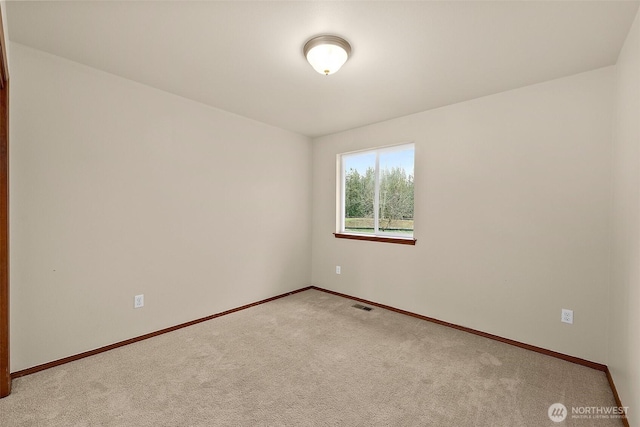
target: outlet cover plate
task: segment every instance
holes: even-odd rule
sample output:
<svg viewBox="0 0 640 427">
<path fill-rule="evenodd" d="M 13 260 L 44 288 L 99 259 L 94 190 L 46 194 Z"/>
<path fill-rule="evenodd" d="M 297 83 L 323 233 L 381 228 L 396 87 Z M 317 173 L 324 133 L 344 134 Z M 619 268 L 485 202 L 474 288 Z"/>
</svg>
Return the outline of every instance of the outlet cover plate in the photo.
<svg viewBox="0 0 640 427">
<path fill-rule="evenodd" d="M 140 308 L 144 306 L 144 295 L 136 295 L 134 298 L 134 308 Z"/>
<path fill-rule="evenodd" d="M 561 314 L 561 321 L 564 323 L 573 324 L 573 310 L 566 309 L 562 309 Z"/>
</svg>

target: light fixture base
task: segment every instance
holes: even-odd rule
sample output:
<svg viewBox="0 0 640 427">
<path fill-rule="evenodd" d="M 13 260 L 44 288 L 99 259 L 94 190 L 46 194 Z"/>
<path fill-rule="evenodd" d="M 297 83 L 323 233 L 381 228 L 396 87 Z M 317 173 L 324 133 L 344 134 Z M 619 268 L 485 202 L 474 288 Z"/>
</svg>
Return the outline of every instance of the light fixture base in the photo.
<svg viewBox="0 0 640 427">
<path fill-rule="evenodd" d="M 312 38 L 305 43 L 303 50 L 304 55 L 315 70 L 320 73 L 327 75 L 332 74 L 339 70 L 349 57 L 351 53 L 351 45 L 344 39 L 334 35 L 325 34 Z"/>
</svg>

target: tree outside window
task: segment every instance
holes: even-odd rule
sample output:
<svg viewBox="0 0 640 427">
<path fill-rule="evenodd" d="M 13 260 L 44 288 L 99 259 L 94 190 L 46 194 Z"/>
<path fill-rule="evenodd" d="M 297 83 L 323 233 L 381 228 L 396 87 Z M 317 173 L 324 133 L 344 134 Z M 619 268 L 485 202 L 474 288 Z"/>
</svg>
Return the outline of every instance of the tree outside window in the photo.
<svg viewBox="0 0 640 427">
<path fill-rule="evenodd" d="M 387 236 L 412 237 L 414 228 L 414 144 L 404 145 L 341 155 L 342 175 L 342 205 L 341 232 Z"/>
</svg>

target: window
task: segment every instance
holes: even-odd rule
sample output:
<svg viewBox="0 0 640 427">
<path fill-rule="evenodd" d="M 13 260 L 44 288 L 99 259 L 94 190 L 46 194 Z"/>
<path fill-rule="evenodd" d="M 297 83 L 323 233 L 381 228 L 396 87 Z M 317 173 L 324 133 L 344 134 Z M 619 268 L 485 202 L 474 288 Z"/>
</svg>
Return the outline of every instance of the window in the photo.
<svg viewBox="0 0 640 427">
<path fill-rule="evenodd" d="M 341 202 L 337 237 L 384 241 L 413 244 L 414 220 L 414 144 L 401 145 L 339 155 L 340 180 L 339 191 Z"/>
</svg>

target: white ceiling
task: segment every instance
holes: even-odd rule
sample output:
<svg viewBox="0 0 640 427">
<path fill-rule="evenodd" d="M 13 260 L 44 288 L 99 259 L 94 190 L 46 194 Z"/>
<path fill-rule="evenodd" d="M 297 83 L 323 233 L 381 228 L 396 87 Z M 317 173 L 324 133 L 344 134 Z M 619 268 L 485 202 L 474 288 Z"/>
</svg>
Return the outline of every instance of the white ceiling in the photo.
<svg viewBox="0 0 640 427">
<path fill-rule="evenodd" d="M 7 1 L 7 16 L 10 40 L 51 53 L 224 110 L 312 137 L 323 135 L 614 64 L 638 8 L 638 1 L 471 1 L 283 2 L 261 1 L 256 2 L 234 1 L 226 2 L 156 1 L 131 2 Z M 302 56 L 303 45 L 310 37 L 324 33 L 335 33 L 352 43 L 352 57 L 337 74 L 326 77 L 315 72 Z"/>
</svg>

